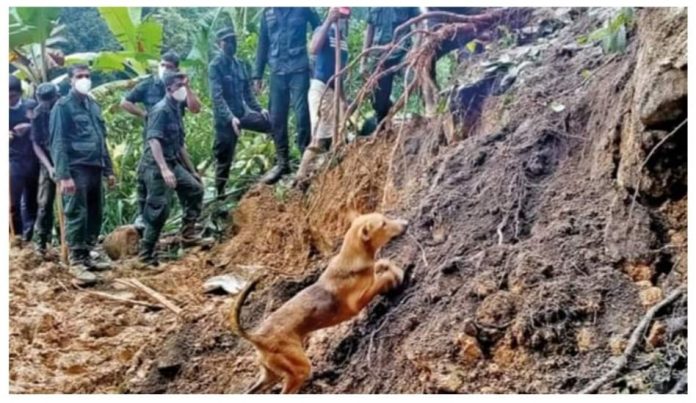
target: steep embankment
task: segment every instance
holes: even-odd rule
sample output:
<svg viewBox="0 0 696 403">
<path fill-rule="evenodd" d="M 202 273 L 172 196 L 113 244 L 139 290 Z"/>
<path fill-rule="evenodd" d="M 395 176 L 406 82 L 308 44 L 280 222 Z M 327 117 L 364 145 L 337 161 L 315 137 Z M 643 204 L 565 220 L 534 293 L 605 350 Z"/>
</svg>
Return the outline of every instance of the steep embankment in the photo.
<svg viewBox="0 0 696 403">
<path fill-rule="evenodd" d="M 347 225 L 343 217 L 348 209 L 383 211 L 410 220 L 410 233 L 381 252 L 406 268 L 407 280 L 402 288 L 375 301 L 355 320 L 315 333 L 308 346 L 315 372 L 303 391 L 316 393 L 459 392 L 576 392 L 608 370 L 648 308 L 686 281 L 686 85 L 686 10 L 639 10 L 636 30 L 624 55 L 604 55 L 597 46 L 577 46 L 575 39 L 599 25 L 610 14 L 605 10 L 542 10 L 530 22 L 532 37 L 526 44 L 492 51 L 464 62 L 458 96 L 477 101 L 456 112 L 461 120 L 455 130 L 444 117 L 430 120 L 418 118 L 350 146 L 322 169 L 306 194 L 258 187 L 247 194 L 235 214 L 230 239 L 209 252 L 197 251 L 168 266 L 166 273 L 151 275 L 120 268 L 113 277 L 136 276 L 186 309 L 178 319 L 170 311 L 110 303 L 91 295 L 63 287 L 57 267 L 45 264 L 37 268 L 26 252 L 11 256 L 11 389 L 16 392 L 95 391 L 226 393 L 243 391 L 258 376 L 252 347 L 229 332 L 226 319 L 233 297 L 200 295 L 201 282 L 211 275 L 232 272 L 248 278 L 261 271 L 272 273 L 250 298 L 241 319 L 251 326 L 315 279 L 338 246 Z M 600 391 L 667 392 L 686 374 L 685 297 L 661 312 L 623 374 Z M 484 60 L 504 60 L 519 68 L 515 80 L 479 76 Z"/>
</svg>

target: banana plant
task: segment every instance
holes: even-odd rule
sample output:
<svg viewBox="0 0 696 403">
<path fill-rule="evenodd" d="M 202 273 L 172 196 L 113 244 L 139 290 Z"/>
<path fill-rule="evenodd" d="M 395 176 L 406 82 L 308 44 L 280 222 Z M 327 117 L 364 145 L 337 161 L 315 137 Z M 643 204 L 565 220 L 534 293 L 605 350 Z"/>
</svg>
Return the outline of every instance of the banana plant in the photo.
<svg viewBox="0 0 696 403">
<path fill-rule="evenodd" d="M 62 66 L 65 60 L 63 52 L 53 46 L 66 42 L 60 34 L 66 26 L 59 23 L 60 8 L 20 7 L 10 7 L 9 34 L 9 63 L 16 68 L 15 75 L 24 80 L 28 81 L 35 86 L 49 80 L 49 71 L 56 67 Z"/>
<path fill-rule="evenodd" d="M 66 64 L 90 62 L 95 70 L 112 72 L 116 71 L 125 72 L 134 76 L 141 76 L 147 74 L 151 65 L 156 62 L 159 58 L 162 45 L 163 29 L 162 25 L 148 16 L 142 19 L 142 7 L 99 7 L 98 11 L 108 27 L 123 49 L 119 51 L 90 52 L 72 55 L 66 58 Z"/>
</svg>

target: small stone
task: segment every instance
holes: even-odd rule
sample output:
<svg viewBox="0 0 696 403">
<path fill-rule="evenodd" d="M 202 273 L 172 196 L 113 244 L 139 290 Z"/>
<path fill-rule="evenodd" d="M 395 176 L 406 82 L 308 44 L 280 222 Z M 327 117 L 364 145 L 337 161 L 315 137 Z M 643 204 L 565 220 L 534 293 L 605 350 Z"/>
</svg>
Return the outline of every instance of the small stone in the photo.
<svg viewBox="0 0 696 403">
<path fill-rule="evenodd" d="M 643 290 L 653 287 L 652 283 L 649 281 L 639 281 L 634 284 L 640 289 Z"/>
<path fill-rule="evenodd" d="M 482 351 L 476 338 L 463 333 L 462 333 L 457 336 L 457 342 L 460 348 L 460 353 L 459 355 L 462 361 L 466 364 L 472 364 L 484 357 L 483 356 Z"/>
<path fill-rule="evenodd" d="M 627 342 L 624 338 L 617 336 L 611 338 L 609 342 L 609 346 L 613 356 L 618 356 L 622 355 L 626 347 Z"/>
<path fill-rule="evenodd" d="M 665 341 L 665 335 L 667 330 L 666 325 L 662 322 L 659 321 L 654 323 L 647 337 L 647 345 L 653 348 L 657 348 L 663 346 Z"/>
<path fill-rule="evenodd" d="M 654 270 L 648 265 L 641 263 L 632 264 L 627 267 L 626 271 L 629 276 L 634 282 L 647 281 L 651 281 L 654 274 Z"/>
<path fill-rule="evenodd" d="M 436 386 L 437 392 L 442 393 L 457 393 L 462 386 L 463 382 L 461 378 L 455 373 L 433 373 L 433 380 Z"/>
<path fill-rule="evenodd" d="M 591 329 L 587 328 L 583 328 L 578 331 L 576 338 L 579 352 L 584 352 L 592 350 L 596 347 L 595 337 L 594 333 Z"/>
<path fill-rule="evenodd" d="M 663 299 L 663 294 L 662 290 L 658 287 L 652 287 L 644 289 L 640 292 L 640 297 L 642 305 L 646 308 L 648 308 L 654 305 L 659 302 Z"/>
</svg>

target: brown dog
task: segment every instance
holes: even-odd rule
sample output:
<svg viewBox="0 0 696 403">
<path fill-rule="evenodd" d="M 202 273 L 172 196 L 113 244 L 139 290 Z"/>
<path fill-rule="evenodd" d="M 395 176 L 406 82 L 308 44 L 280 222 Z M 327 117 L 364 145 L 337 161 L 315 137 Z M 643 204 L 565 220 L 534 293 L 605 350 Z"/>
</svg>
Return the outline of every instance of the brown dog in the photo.
<svg viewBox="0 0 696 403">
<path fill-rule="evenodd" d="M 309 333 L 322 328 L 333 326 L 357 315 L 374 297 L 399 285 L 403 280 L 403 271 L 385 258 L 375 262 L 376 252 L 392 239 L 404 233 L 408 224 L 405 220 L 391 219 L 377 213 L 355 217 L 344 239 L 340 253 L 333 258 L 316 283 L 301 291 L 268 317 L 255 330 L 247 332 L 239 324 L 239 316 L 245 299 L 257 281 L 251 282 L 240 294 L 230 319 L 233 331 L 253 344 L 256 348 L 261 368 L 260 378 L 246 393 L 264 392 L 282 379 L 284 383 L 282 393 L 296 393 L 311 373 L 311 364 L 304 351 L 304 343 Z"/>
</svg>

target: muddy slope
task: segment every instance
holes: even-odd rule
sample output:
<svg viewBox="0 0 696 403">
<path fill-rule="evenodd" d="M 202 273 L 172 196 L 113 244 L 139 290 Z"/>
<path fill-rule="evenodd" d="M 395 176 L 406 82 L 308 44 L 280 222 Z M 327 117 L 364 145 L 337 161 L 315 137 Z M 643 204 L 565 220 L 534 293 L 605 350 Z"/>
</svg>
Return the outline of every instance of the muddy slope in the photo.
<svg viewBox="0 0 696 403">
<path fill-rule="evenodd" d="M 136 277 L 186 309 L 183 315 L 112 303 L 68 288 L 57 266 L 37 265 L 28 254 L 15 251 L 11 258 L 11 390 L 18 392 L 226 393 L 243 391 L 257 376 L 252 347 L 230 334 L 226 320 L 232 297 L 200 295 L 201 282 L 210 275 L 231 272 L 247 278 L 261 272 L 270 273 L 244 308 L 242 321 L 251 326 L 315 279 L 339 245 L 347 209 L 382 211 L 411 220 L 410 233 L 381 252 L 407 269 L 404 287 L 376 300 L 356 320 L 313 334 L 308 351 L 315 370 L 303 393 L 516 392 L 576 392 L 610 368 L 611 358 L 621 354 L 630 333 L 649 308 L 686 280 L 686 57 L 686 10 L 660 9 L 638 11 L 637 25 L 625 55 L 604 55 L 597 46 L 576 46 L 575 39 L 611 17 L 607 10 L 542 10 L 530 22 L 557 21 L 552 33 L 518 46 L 494 50 L 464 63 L 461 88 L 476 86 L 479 63 L 506 55 L 516 63 L 531 61 L 510 86 L 482 97 L 479 114 L 465 116 L 453 134 L 445 119 L 413 119 L 403 126 L 396 125 L 375 140 L 363 140 L 328 164 L 306 194 L 259 187 L 248 194 L 235 213 L 229 241 L 208 252 L 197 251 L 168 266 L 166 274 L 150 275 L 119 268 L 113 277 Z M 686 373 L 686 329 L 679 322 L 686 314 L 686 298 L 663 310 L 625 372 L 601 392 L 668 392 Z"/>
</svg>

